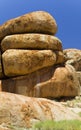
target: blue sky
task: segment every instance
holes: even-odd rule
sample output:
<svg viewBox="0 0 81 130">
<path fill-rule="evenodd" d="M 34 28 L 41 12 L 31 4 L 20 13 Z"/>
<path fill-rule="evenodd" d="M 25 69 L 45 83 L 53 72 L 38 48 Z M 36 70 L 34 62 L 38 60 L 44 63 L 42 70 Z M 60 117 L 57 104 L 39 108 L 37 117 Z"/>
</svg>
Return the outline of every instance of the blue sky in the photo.
<svg viewBox="0 0 81 130">
<path fill-rule="evenodd" d="M 70 48 L 74 48 L 81 49 L 81 0 L 0 0 L 0 25 L 7 21 L 8 20 L 12 18 L 14 18 L 21 15 L 34 11 L 41 10 L 49 12 L 55 19 L 57 23 L 58 27 L 58 31 L 56 35 L 62 42 L 63 48 L 63 49 Z"/>
</svg>

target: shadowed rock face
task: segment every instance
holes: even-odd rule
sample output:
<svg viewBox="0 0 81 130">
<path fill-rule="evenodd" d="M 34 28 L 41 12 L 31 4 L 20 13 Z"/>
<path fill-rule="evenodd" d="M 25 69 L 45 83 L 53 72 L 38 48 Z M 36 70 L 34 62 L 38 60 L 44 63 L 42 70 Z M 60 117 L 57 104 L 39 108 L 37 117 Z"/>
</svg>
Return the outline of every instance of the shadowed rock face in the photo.
<svg viewBox="0 0 81 130">
<path fill-rule="evenodd" d="M 9 92 L 16 93 L 32 97 L 42 97 L 51 98 L 68 97 L 73 97 L 77 95 L 79 95 L 80 91 L 79 81 L 78 81 L 76 73 L 73 67 L 69 65 L 65 65 L 67 66 L 56 66 L 58 67 L 53 66 L 41 69 L 25 76 L 22 76 L 14 78 L 7 79 L 2 81 L 2 87 L 3 91 L 7 91 Z"/>
<path fill-rule="evenodd" d="M 48 13 L 43 11 L 35 11 L 37 12 L 33 12 L 19 17 L 8 21 L 1 26 L 0 27 L 0 40 L 2 40 L 5 36 L 13 34 L 28 33 L 38 33 L 49 34 L 53 35 L 55 34 L 57 30 L 57 26 L 55 21 L 53 17 Z"/>
<path fill-rule="evenodd" d="M 1 48 L 3 52 L 7 50 L 8 49 L 34 49 L 32 50 L 37 49 L 39 50 L 44 49 L 50 49 L 56 51 L 62 51 L 62 46 L 61 41 L 57 38 L 53 36 L 49 35 L 40 34 L 36 34 L 32 33 L 34 34 L 23 34 L 13 35 L 7 36 L 2 40 L 1 44 Z"/>
<path fill-rule="evenodd" d="M 81 120 L 78 116 L 67 108 L 64 108 L 61 104 L 54 101 L 46 100 L 48 99 L 38 98 L 31 98 L 19 95 L 7 93 L 0 92 L 0 124 L 5 123 L 3 124 L 10 125 L 10 123 L 13 127 L 13 125 L 17 126 L 24 127 L 28 128 L 32 126 L 32 124 L 33 124 L 39 121 L 52 120 L 64 120 L 77 119 Z"/>
<path fill-rule="evenodd" d="M 11 49 L 13 50 L 8 50 L 3 53 L 2 58 L 4 71 L 5 75 L 9 77 L 12 76 L 24 75 L 35 71 L 42 68 L 54 65 L 55 64 L 63 63 L 65 59 L 63 53 L 61 52 L 56 52 L 56 53 L 50 50 L 40 50 L 42 51 L 36 50 L 15 50 Z"/>
</svg>

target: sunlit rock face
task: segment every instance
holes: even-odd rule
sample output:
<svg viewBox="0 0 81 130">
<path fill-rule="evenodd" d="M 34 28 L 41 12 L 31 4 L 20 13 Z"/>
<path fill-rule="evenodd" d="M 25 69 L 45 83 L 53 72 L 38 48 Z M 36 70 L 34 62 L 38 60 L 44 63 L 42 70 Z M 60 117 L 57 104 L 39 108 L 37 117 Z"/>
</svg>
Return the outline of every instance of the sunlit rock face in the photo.
<svg viewBox="0 0 81 130">
<path fill-rule="evenodd" d="M 76 70 L 77 71 L 81 71 L 81 50 L 75 49 L 65 49 L 67 50 L 63 50 L 63 51 L 67 58 L 68 59 L 66 63 L 69 64 L 71 64 Z"/>
<path fill-rule="evenodd" d="M 45 50 L 43 49 L 57 51 L 62 51 L 62 44 L 61 42 L 57 37 L 49 35 L 41 34 L 31 33 L 29 34 L 18 34 L 7 36 L 2 40 L 1 45 L 2 52 L 6 51 L 8 49 L 29 49 L 32 50 L 30 49 L 38 50 L 36 49 L 41 50 Z"/>
<path fill-rule="evenodd" d="M 33 124 L 39 121 L 52 120 L 58 121 L 59 120 L 71 120 L 76 119 L 81 120 L 81 118 L 79 117 L 69 109 L 67 107 L 61 106 L 63 105 L 57 102 L 41 98 L 33 98 L 20 95 L 13 94 L 9 93 L 6 93 L 0 92 L 0 125 L 4 123 L 5 126 L 9 126 L 8 125 L 20 127 L 28 128 L 32 127 Z"/>
<path fill-rule="evenodd" d="M 42 68 L 46 67 L 51 66 L 58 63 L 63 63 L 65 58 L 64 57 L 63 53 L 62 52 L 58 52 L 54 53 L 53 51 L 49 50 L 40 50 L 42 51 L 36 50 L 7 50 L 7 51 L 3 53 L 2 58 L 4 71 L 5 75 L 9 77 L 12 76 L 24 75 L 35 71 Z"/>
<path fill-rule="evenodd" d="M 35 11 L 37 12 L 32 12 L 16 18 L 14 19 L 12 19 L 8 21 L 1 26 L 0 27 L 0 40 L 2 40 L 5 36 L 13 34 L 28 33 L 38 33 L 47 34 L 54 35 L 57 31 L 57 25 L 55 20 L 49 13 L 42 11 Z"/>
<path fill-rule="evenodd" d="M 73 49 L 67 49 L 63 50 L 64 55 L 68 58 L 67 59 L 66 64 L 70 64 L 71 65 L 75 68 L 77 75 L 80 85 L 80 94 L 81 92 L 81 50 L 75 49 L 71 48 Z"/>
</svg>

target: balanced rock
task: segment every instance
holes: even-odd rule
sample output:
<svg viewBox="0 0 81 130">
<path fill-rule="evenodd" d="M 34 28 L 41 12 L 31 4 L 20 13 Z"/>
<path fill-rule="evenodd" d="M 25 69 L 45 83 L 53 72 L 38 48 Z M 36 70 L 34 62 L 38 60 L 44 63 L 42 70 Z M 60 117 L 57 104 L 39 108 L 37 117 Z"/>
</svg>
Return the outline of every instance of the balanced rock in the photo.
<svg viewBox="0 0 81 130">
<path fill-rule="evenodd" d="M 7 36 L 2 40 L 1 44 L 1 48 L 3 52 L 7 50 L 8 49 L 34 49 L 32 50 L 37 49 L 39 50 L 44 49 L 49 49 L 57 51 L 58 49 L 58 51 L 62 51 L 62 46 L 61 41 L 57 38 L 53 36 L 49 35 L 40 34 L 36 34 L 32 33 L 34 34 L 23 34 L 13 35 Z"/>
<path fill-rule="evenodd" d="M 2 40 L 5 36 L 13 34 L 28 33 L 42 33 L 54 35 L 55 34 L 57 30 L 57 26 L 55 21 L 53 17 L 48 13 L 43 11 L 37 11 L 35 12 L 31 12 L 33 13 L 26 14 L 17 18 L 12 19 L 8 21 L 1 26 L 0 27 L 0 40 Z"/>
<path fill-rule="evenodd" d="M 51 98 L 68 97 L 72 97 L 76 96 L 80 94 L 80 88 L 79 81 L 78 81 L 75 69 L 71 66 L 69 65 L 65 65 L 67 66 L 57 66 L 55 69 L 55 66 L 53 66 L 41 69 L 25 76 L 23 76 L 2 80 L 2 89 L 3 91 L 7 91 L 10 92 L 24 95 L 32 97 L 38 97 Z"/>
<path fill-rule="evenodd" d="M 59 52 L 59 51 L 55 53 L 53 51 L 49 50 L 19 50 L 12 49 L 5 51 L 2 56 L 3 66 L 4 71 L 5 75 L 10 77 L 11 76 L 24 75 L 35 71 L 42 68 L 49 66 L 51 66 L 58 63 L 63 63 L 65 59 L 65 58 L 62 52 Z"/>
<path fill-rule="evenodd" d="M 63 51 L 67 58 L 68 59 L 66 63 L 69 64 L 71 64 L 76 70 L 77 71 L 81 71 L 81 50 L 75 49 L 66 49 Z"/>
<path fill-rule="evenodd" d="M 71 120 L 76 119 L 81 120 L 81 118 L 74 113 L 66 107 L 62 106 L 60 103 L 41 98 L 32 98 L 19 95 L 8 93 L 6 93 L 0 92 L 0 125 L 4 123 L 7 127 L 8 126 L 11 124 L 12 127 L 15 126 L 23 128 L 28 128 L 32 127 L 33 124 L 39 121 L 52 120 L 58 121 L 59 120 Z"/>
</svg>

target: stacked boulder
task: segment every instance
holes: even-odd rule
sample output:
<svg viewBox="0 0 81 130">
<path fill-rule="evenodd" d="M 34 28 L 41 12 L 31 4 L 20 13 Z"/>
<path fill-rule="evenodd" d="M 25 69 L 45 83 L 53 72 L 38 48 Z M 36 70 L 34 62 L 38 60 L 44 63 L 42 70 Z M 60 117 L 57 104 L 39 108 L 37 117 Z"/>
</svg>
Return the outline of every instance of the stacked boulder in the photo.
<svg viewBox="0 0 81 130">
<path fill-rule="evenodd" d="M 56 37 L 54 36 L 57 30 L 57 26 L 56 22 L 52 16 L 48 13 L 43 11 L 36 11 L 38 12 L 33 12 L 19 17 L 8 21 L 1 26 L 0 27 L 0 31 L 1 51 L 1 79 L 5 78 L 2 82 L 2 90 L 5 91 L 21 94 L 28 96 L 40 97 L 55 98 L 63 96 L 74 96 L 79 95 L 79 89 L 80 89 L 78 80 L 77 79 L 76 73 L 75 69 L 71 66 L 69 65 L 65 65 L 65 63 L 66 59 L 64 53 L 63 55 L 62 45 L 61 41 Z"/>
</svg>

